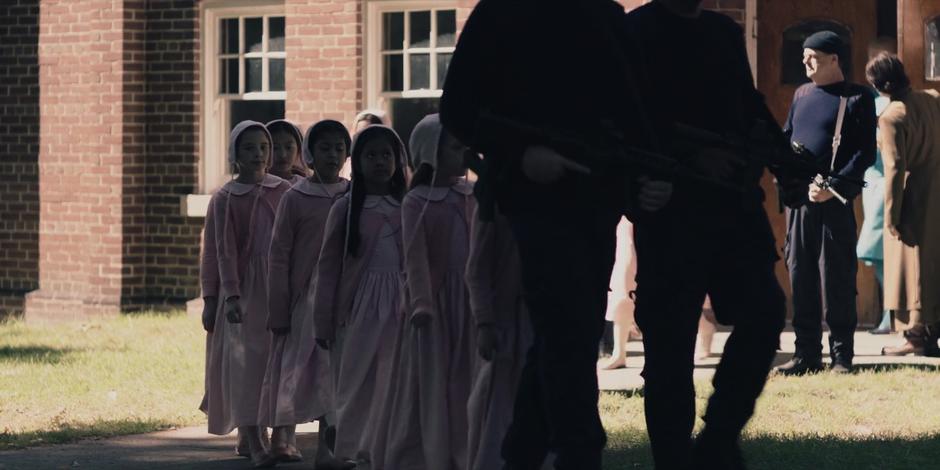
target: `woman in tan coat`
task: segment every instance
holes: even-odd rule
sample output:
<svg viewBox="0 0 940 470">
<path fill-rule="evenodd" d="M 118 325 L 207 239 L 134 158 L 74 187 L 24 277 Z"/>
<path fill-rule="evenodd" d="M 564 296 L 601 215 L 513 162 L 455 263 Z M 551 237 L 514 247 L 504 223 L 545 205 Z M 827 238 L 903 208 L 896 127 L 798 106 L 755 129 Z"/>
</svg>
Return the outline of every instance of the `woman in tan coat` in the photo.
<svg viewBox="0 0 940 470">
<path fill-rule="evenodd" d="M 895 54 L 881 53 L 867 64 L 866 73 L 868 80 L 882 94 L 892 100 L 879 120 L 879 144 L 884 162 L 885 178 L 884 294 L 885 308 L 895 310 L 901 320 L 908 324 L 904 334 L 907 341 L 902 346 L 883 348 L 882 355 L 940 355 L 937 344 L 940 328 L 940 96 L 935 90 L 913 91 L 902 64 Z"/>
</svg>

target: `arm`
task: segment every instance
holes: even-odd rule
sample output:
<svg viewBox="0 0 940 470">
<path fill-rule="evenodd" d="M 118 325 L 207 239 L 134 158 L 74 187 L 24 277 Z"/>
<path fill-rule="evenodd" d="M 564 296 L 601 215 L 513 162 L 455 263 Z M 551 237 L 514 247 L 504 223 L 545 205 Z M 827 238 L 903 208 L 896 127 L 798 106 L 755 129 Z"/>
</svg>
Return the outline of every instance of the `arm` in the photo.
<svg viewBox="0 0 940 470">
<path fill-rule="evenodd" d="M 498 261 L 496 221 L 480 221 L 475 210 L 470 245 L 470 252 L 465 276 L 470 298 L 471 311 L 475 318 L 478 326 L 486 324 L 493 325 L 496 319 L 494 308 L 495 288 L 494 283 Z"/>
<path fill-rule="evenodd" d="M 418 221 L 426 202 L 419 198 L 406 196 L 402 206 L 402 231 L 405 244 L 404 249 L 404 260 L 406 277 L 411 303 L 411 321 L 426 321 L 428 317 L 434 317 L 434 302 L 432 292 L 432 282 L 428 257 L 425 219 Z"/>
<path fill-rule="evenodd" d="M 219 294 L 220 280 L 218 257 L 216 239 L 216 208 L 219 204 L 218 195 L 214 195 L 211 199 L 209 204 L 205 222 L 203 237 L 203 247 L 200 271 L 200 277 L 202 293 L 202 298 L 217 298 Z"/>
<path fill-rule="evenodd" d="M 854 142 L 857 146 L 847 164 L 837 171 L 840 175 L 845 176 L 857 181 L 863 180 L 865 171 L 875 163 L 877 123 L 878 119 L 875 110 L 874 99 L 870 93 L 863 92 L 856 103 L 851 116 L 846 116 L 852 120 L 847 120 L 846 124 L 854 124 L 850 137 L 854 137 Z M 831 185 L 838 193 L 850 200 L 855 198 L 861 193 L 862 187 L 856 184 L 838 179 L 833 179 Z"/>
<path fill-rule="evenodd" d="M 230 194 L 220 195 L 219 201 L 215 206 L 215 219 L 216 247 L 221 283 L 221 296 L 223 301 L 227 301 L 231 298 L 240 296 L 240 282 L 238 268 L 238 250 L 234 216 L 231 206 Z"/>
<path fill-rule="evenodd" d="M 268 311 L 267 326 L 268 330 L 283 329 L 289 329 L 291 324 L 290 315 L 290 309 L 294 296 L 298 293 L 290 292 L 290 278 L 295 227 L 292 212 L 292 198 L 285 195 L 281 200 L 277 208 L 269 253 L 268 276 Z"/>
<path fill-rule="evenodd" d="M 896 228 L 902 222 L 900 218 L 903 201 L 904 181 L 906 170 L 906 165 L 903 155 L 903 141 L 899 127 L 904 115 L 904 109 L 894 109 L 892 105 L 882 116 L 879 123 L 879 130 L 882 156 L 884 167 L 885 214 L 885 227 L 896 236 Z"/>
<path fill-rule="evenodd" d="M 345 197 L 338 200 L 332 207 L 328 216 L 323 241 L 317 266 L 316 284 L 314 288 L 313 305 L 314 324 L 317 340 L 332 341 L 335 337 L 335 312 L 342 271 L 342 265 L 344 257 L 347 211 L 349 199 Z"/>
</svg>

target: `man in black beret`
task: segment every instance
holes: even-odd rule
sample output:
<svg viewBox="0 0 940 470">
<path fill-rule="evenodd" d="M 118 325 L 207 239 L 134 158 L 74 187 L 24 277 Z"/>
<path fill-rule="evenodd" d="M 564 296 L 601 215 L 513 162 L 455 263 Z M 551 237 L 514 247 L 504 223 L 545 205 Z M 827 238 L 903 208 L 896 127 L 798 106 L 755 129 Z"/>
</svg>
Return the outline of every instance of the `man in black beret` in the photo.
<svg viewBox="0 0 940 470">
<path fill-rule="evenodd" d="M 793 325 L 796 336 L 794 357 L 775 371 L 785 375 L 799 375 L 822 371 L 822 317 L 830 328 L 829 340 L 832 372 L 844 373 L 852 371 L 854 352 L 854 333 L 857 325 L 856 292 L 857 260 L 856 256 L 857 228 L 852 202 L 862 189 L 859 185 L 846 181 L 817 179 L 807 183 L 806 197 L 789 209 L 786 254 L 792 287 L 794 310 Z M 796 90 L 784 131 L 792 142 L 801 144 L 823 165 L 842 175 L 861 181 L 866 169 L 874 163 L 876 146 L 876 119 L 873 91 L 863 86 L 847 82 L 841 67 L 845 47 L 839 36 L 831 31 L 820 31 L 808 37 L 804 43 L 803 61 L 809 82 Z"/>
</svg>

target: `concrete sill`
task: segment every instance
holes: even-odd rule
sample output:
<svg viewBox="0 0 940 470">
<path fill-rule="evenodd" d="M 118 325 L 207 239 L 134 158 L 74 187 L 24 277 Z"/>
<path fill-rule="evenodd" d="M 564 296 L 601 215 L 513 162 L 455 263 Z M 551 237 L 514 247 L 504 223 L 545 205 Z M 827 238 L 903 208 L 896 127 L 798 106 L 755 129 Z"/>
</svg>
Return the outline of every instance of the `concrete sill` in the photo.
<svg viewBox="0 0 940 470">
<path fill-rule="evenodd" d="M 208 206 L 212 196 L 208 194 L 189 194 L 184 196 L 180 196 L 181 215 L 188 217 L 206 217 Z"/>
</svg>

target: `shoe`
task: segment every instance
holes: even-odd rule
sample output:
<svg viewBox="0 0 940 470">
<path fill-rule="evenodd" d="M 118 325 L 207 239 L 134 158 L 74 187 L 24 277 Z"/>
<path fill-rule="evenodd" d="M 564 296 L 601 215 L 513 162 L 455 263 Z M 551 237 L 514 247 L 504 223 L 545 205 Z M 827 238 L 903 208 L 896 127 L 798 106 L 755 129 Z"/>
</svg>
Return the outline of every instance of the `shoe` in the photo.
<svg viewBox="0 0 940 470">
<path fill-rule="evenodd" d="M 795 355 L 790 361 L 775 368 L 774 373 L 785 376 L 799 376 L 818 373 L 824 370 L 821 359 L 809 360 Z"/>
<path fill-rule="evenodd" d="M 711 435 L 707 429 L 701 432 L 694 442 L 692 454 L 692 470 L 747 470 L 743 457 L 737 438 L 719 438 Z"/>
<path fill-rule="evenodd" d="M 918 345 L 909 340 L 899 346 L 890 346 L 882 348 L 881 353 L 882 356 L 892 356 L 896 357 L 909 355 L 920 356 L 926 356 L 926 348 L 922 345 Z"/>
<path fill-rule="evenodd" d="M 831 373 L 836 374 L 849 374 L 854 371 L 854 367 L 851 361 L 835 360 L 831 365 L 829 369 Z"/>
<path fill-rule="evenodd" d="M 891 334 L 892 330 L 890 326 L 881 326 L 868 330 L 868 333 L 872 335 L 884 335 Z"/>
</svg>

